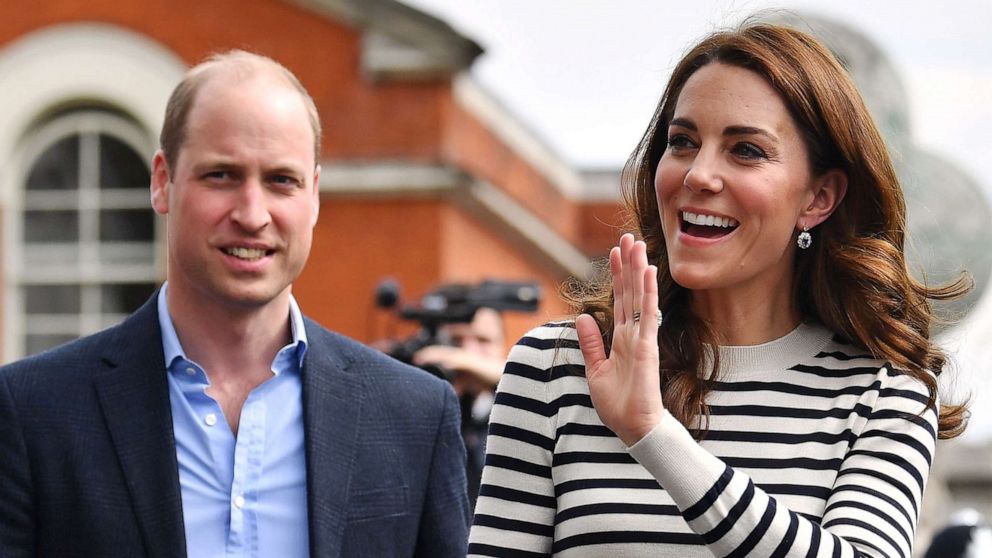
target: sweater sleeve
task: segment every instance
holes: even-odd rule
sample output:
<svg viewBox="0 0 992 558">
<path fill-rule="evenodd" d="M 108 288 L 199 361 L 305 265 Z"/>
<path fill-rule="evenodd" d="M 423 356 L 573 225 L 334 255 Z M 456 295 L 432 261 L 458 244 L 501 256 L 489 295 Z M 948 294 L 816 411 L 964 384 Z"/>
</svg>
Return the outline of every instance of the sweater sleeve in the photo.
<svg viewBox="0 0 992 558">
<path fill-rule="evenodd" d="M 862 401 L 867 419 L 843 460 L 819 524 L 780 505 L 742 473 L 731 468 L 700 446 L 680 423 L 667 413 L 653 431 L 629 448 L 629 452 L 670 493 L 690 527 L 701 536 L 715 555 L 731 557 L 833 557 L 910 558 L 925 484 L 932 461 L 936 437 L 936 412 L 927 406 L 927 393 L 922 383 L 906 374 L 891 373 L 883 366 L 874 389 Z"/>
<path fill-rule="evenodd" d="M 527 558 L 551 555 L 556 504 L 552 473 L 552 458 L 555 436 L 556 411 L 548 395 L 548 384 L 552 371 L 548 355 L 553 353 L 557 329 L 545 327 L 531 331 L 512 349 L 498 388 L 494 406 L 491 413 L 485 465 L 469 541 L 468 556 L 510 556 Z"/>
</svg>

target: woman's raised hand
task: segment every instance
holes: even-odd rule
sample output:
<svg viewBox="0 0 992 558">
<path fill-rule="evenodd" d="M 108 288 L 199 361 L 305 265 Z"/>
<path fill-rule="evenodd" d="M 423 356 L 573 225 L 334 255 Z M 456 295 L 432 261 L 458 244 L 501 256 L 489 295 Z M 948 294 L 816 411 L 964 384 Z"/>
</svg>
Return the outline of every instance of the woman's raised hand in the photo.
<svg viewBox="0 0 992 558">
<path fill-rule="evenodd" d="M 603 338 L 594 319 L 585 313 L 576 318 L 576 327 L 581 350 L 586 363 L 586 376 L 593 404 L 601 420 L 628 446 L 638 441 L 658 424 L 664 412 L 660 391 L 659 360 L 657 338 L 658 320 L 657 266 L 648 265 L 645 244 L 641 241 L 635 241 L 631 234 L 624 234 L 610 253 L 614 300 L 614 328 L 610 356 L 606 357 Z"/>
</svg>

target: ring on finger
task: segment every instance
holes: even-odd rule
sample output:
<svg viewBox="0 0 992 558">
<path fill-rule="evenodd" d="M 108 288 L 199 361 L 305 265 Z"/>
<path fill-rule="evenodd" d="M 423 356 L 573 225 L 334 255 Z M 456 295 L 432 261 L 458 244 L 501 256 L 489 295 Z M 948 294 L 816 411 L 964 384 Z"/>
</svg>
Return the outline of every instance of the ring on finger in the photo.
<svg viewBox="0 0 992 558">
<path fill-rule="evenodd" d="M 632 316 L 633 320 L 634 323 L 638 323 L 640 320 L 641 316 L 641 312 L 639 311 L 634 311 Z"/>
</svg>

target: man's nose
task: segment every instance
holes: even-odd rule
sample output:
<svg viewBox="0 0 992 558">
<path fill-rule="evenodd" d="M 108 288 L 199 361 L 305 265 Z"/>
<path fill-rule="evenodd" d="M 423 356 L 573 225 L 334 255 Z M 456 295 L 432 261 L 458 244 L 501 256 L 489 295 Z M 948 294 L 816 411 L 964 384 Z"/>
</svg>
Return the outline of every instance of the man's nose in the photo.
<svg viewBox="0 0 992 558">
<path fill-rule="evenodd" d="M 254 232 L 262 229 L 270 223 L 271 217 L 268 206 L 267 192 L 261 181 L 253 177 L 244 181 L 236 194 L 235 203 L 230 215 L 232 220 L 246 231 Z"/>
</svg>

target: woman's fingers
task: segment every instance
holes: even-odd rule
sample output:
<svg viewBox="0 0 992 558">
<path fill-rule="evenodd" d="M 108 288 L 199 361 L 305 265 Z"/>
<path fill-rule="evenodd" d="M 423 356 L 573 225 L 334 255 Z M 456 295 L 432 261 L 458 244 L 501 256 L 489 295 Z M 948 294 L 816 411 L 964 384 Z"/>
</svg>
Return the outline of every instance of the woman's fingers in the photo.
<svg viewBox="0 0 992 558">
<path fill-rule="evenodd" d="M 623 295 L 621 273 L 622 275 L 621 248 L 617 246 L 611 249 L 609 259 L 612 279 L 614 306 L 614 324 L 623 324 L 625 320 L 625 315 L 623 305 Z"/>
<path fill-rule="evenodd" d="M 634 325 L 640 322 L 642 316 L 646 319 L 655 317 L 657 305 L 657 292 L 656 285 L 652 286 L 654 297 L 650 300 L 645 300 L 647 289 L 645 281 L 648 268 L 646 246 L 644 242 L 635 240 L 631 233 L 622 234 L 617 246 L 612 249 L 610 255 L 610 265 L 614 298 L 614 325 L 618 327 L 628 325 Z"/>
<path fill-rule="evenodd" d="M 658 318 L 660 311 L 658 304 L 657 273 L 658 273 L 657 267 L 653 265 L 649 265 L 643 272 L 643 292 L 642 315 L 640 325 L 640 335 L 642 340 L 656 340 L 660 324 Z"/>
<path fill-rule="evenodd" d="M 621 262 L 621 286 L 623 294 L 623 306 L 626 325 L 635 326 L 639 325 L 642 318 L 648 319 L 655 314 L 656 302 L 646 301 L 645 275 L 648 267 L 646 244 L 642 241 L 635 241 L 632 235 L 627 234 L 622 237 L 620 242 Z"/>
<path fill-rule="evenodd" d="M 632 246 L 630 252 L 629 275 L 630 279 L 631 301 L 631 315 L 637 319 L 633 320 L 635 323 L 647 315 L 646 309 L 643 304 L 644 288 L 644 272 L 647 267 L 646 246 L 643 242 L 637 241 Z"/>
<path fill-rule="evenodd" d="M 633 235 L 627 233 L 622 235 L 620 241 L 622 302 L 625 321 L 620 323 L 631 323 L 633 319 L 633 311 L 637 309 L 634 303 L 634 280 L 632 274 L 632 254 L 635 243 Z"/>
<path fill-rule="evenodd" d="M 581 314 L 576 319 L 575 323 L 581 351 L 586 364 L 587 374 L 594 374 L 600 367 L 602 363 L 606 358 L 603 338 L 595 321 L 589 314 Z"/>
</svg>

